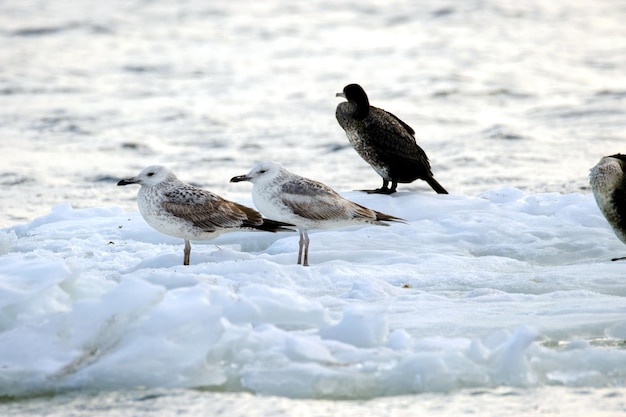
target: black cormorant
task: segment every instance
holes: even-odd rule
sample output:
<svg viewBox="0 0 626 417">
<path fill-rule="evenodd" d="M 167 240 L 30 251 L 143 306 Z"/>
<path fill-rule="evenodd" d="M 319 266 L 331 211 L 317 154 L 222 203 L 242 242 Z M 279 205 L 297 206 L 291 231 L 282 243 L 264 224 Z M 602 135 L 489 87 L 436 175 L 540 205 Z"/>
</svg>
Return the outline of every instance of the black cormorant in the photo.
<svg viewBox="0 0 626 417">
<path fill-rule="evenodd" d="M 349 84 L 336 96 L 345 98 L 349 101 L 340 103 L 336 110 L 336 119 L 344 130 L 350 142 L 359 154 L 383 179 L 383 184 L 381 188 L 373 190 L 365 190 L 369 193 L 391 194 L 395 192 L 398 183 L 409 183 L 419 179 L 426 181 L 437 193 L 447 194 L 446 190 L 433 178 L 428 157 L 421 147 L 417 145 L 414 135 L 414 130 L 396 116 L 382 109 L 370 106 L 367 95 L 361 86 L 357 84 Z"/>
</svg>

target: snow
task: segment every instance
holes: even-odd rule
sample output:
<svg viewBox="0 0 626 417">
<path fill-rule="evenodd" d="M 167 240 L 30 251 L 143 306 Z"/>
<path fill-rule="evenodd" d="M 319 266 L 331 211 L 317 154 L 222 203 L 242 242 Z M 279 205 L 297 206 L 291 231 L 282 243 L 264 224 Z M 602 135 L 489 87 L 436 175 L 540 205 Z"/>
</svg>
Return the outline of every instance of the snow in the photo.
<svg viewBox="0 0 626 417">
<path fill-rule="evenodd" d="M 182 266 L 182 240 L 163 235 L 149 227 L 137 212 L 111 207 L 75 209 L 66 203 L 52 208 L 49 214 L 0 231 L 0 391 L 5 395 L 24 396 L 75 389 L 116 389 L 142 386 L 174 388 L 200 387 L 299 398 L 367 398 L 423 392 L 446 392 L 471 387 L 537 387 L 555 385 L 582 387 L 623 387 L 626 379 L 626 287 L 623 280 L 625 264 L 609 259 L 626 254 L 626 248 L 615 236 L 589 194 L 527 194 L 515 188 L 502 188 L 474 197 L 406 192 L 385 196 L 345 191 L 342 196 L 365 206 L 406 219 L 409 223 L 311 232 L 310 267 L 296 265 L 298 233 L 231 232 L 209 242 L 195 242 L 189 267 Z"/>
</svg>

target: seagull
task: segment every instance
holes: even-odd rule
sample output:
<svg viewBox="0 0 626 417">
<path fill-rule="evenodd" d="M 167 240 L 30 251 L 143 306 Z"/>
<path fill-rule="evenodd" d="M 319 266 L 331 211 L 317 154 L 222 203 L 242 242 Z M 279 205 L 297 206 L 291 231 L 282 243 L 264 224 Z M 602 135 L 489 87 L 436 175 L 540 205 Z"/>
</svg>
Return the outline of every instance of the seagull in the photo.
<svg viewBox="0 0 626 417">
<path fill-rule="evenodd" d="M 357 152 L 383 179 L 383 187 L 373 190 L 364 190 L 369 193 L 391 194 L 396 192 L 397 183 L 409 183 L 419 179 L 426 181 L 437 193 L 444 194 L 449 193 L 434 179 L 427 155 L 416 142 L 414 130 L 396 116 L 382 109 L 370 106 L 367 94 L 359 84 L 350 84 L 335 96 L 345 98 L 349 101 L 340 103 L 336 109 L 336 119 L 345 132 L 350 142 Z"/>
<path fill-rule="evenodd" d="M 597 204 L 606 219 L 612 228 L 617 237 L 624 243 L 626 242 L 626 155 L 618 154 L 602 157 L 598 163 L 590 170 L 590 183 L 593 194 Z M 626 259 L 625 257 L 611 259 L 614 261 Z"/>
<path fill-rule="evenodd" d="M 137 202 L 140 213 L 147 223 L 156 230 L 167 235 L 184 239 L 185 244 L 183 265 L 189 265 L 191 247 L 190 240 L 209 240 L 225 232 L 239 230 L 245 228 L 272 232 L 288 230 L 287 224 L 262 218 L 261 214 L 253 209 L 225 199 L 209 191 L 197 188 L 179 180 L 172 171 L 163 166 L 153 165 L 144 169 L 136 176 L 120 180 L 116 185 L 123 186 L 134 184 L 141 185 L 138 195 Z"/>
<path fill-rule="evenodd" d="M 386 222 L 406 222 L 402 219 L 370 209 L 345 199 L 327 185 L 292 173 L 287 170 L 279 163 L 270 161 L 263 161 L 254 166 L 248 174 L 233 177 L 230 182 L 249 181 L 253 183 L 252 195 L 254 204 L 263 215 L 277 219 L 293 225 L 298 229 L 300 237 L 299 244 L 298 263 L 308 267 L 309 229 L 327 229 L 366 223 L 386 226 Z"/>
</svg>

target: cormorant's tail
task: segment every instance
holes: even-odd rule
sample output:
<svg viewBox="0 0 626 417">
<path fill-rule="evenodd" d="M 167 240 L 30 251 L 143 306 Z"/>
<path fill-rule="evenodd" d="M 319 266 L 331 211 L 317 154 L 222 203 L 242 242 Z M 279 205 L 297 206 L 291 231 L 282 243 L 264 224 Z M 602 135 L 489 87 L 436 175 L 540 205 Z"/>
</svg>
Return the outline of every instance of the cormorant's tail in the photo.
<svg viewBox="0 0 626 417">
<path fill-rule="evenodd" d="M 442 187 L 433 177 L 429 177 L 424 179 L 432 188 L 436 193 L 441 194 L 448 194 L 447 190 Z"/>
</svg>

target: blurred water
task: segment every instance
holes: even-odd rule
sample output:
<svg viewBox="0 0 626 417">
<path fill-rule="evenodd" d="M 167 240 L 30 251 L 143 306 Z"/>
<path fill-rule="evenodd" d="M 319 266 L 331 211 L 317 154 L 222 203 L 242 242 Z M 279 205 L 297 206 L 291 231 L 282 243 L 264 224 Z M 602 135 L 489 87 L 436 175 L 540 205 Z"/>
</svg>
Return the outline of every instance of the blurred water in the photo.
<svg viewBox="0 0 626 417">
<path fill-rule="evenodd" d="M 0 3 L 0 151 L 3 155 L 0 179 L 2 185 L 0 227 L 22 222 L 47 212 L 51 206 L 68 201 L 78 208 L 119 203 L 134 210 L 134 191 L 114 187 L 114 181 L 152 163 L 168 164 L 183 179 L 208 188 L 231 199 L 249 195 L 249 189 L 228 184 L 229 177 L 246 172 L 256 160 L 279 159 L 292 170 L 345 190 L 379 186 L 380 178 L 356 155 L 334 118 L 335 94 L 351 81 L 363 84 L 373 104 L 395 113 L 416 129 L 418 141 L 430 157 L 436 178 L 451 192 L 473 195 L 508 184 L 531 192 L 587 190 L 587 170 L 603 155 L 622 151 L 626 121 L 626 5 L 619 0 L 559 1 L 381 1 L 319 0 L 295 3 L 284 1 L 116 1 L 95 3 L 84 0 L 50 2 L 29 0 Z M 402 189 L 430 192 L 423 183 L 402 185 Z"/>
<path fill-rule="evenodd" d="M 358 82 L 367 90 L 372 104 L 395 113 L 415 129 L 419 144 L 428 152 L 437 180 L 452 193 L 473 195 L 507 185 L 530 191 L 588 192 L 587 171 L 603 155 L 626 151 L 626 3 L 620 0 L 541 1 L 313 0 L 309 2 L 230 0 L 149 1 L 27 0 L 18 2 L 0 2 L 0 186 L 0 228 L 47 213 L 52 206 L 69 201 L 77 208 L 119 204 L 134 211 L 136 189 L 119 189 L 114 182 L 156 162 L 168 165 L 183 179 L 232 199 L 249 198 L 249 188 L 228 183 L 229 177 L 247 172 L 254 162 L 267 158 L 283 162 L 290 170 L 323 181 L 340 190 L 378 187 L 381 180 L 350 146 L 334 117 L 335 95 L 347 83 Z M 423 183 L 401 185 L 400 189 L 433 192 Z M 17 405 L 15 413 L 27 413 L 28 404 Z"/>
<path fill-rule="evenodd" d="M 0 404 L 0 409 L 5 417 L 20 416 L 43 416 L 57 417 L 75 416 L 124 417 L 188 415 L 193 416 L 211 416 L 226 415 L 230 417 L 295 416 L 305 417 L 322 416 L 344 417 L 377 416 L 410 417 L 418 415 L 459 417 L 465 415 L 504 417 L 535 416 L 558 416 L 615 417 L 624 411 L 624 396 L 619 390 L 609 389 L 588 390 L 557 387 L 547 389 L 536 389 L 529 392 L 508 388 L 497 389 L 492 391 L 476 390 L 466 390 L 454 396 L 436 393 L 358 401 L 295 400 L 286 398 L 257 396 L 246 393 L 219 393 L 191 390 L 137 390 L 113 392 L 84 392 L 42 397 L 16 403 Z M 584 408 L 590 403 L 596 404 L 594 411 Z"/>
</svg>

